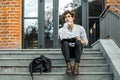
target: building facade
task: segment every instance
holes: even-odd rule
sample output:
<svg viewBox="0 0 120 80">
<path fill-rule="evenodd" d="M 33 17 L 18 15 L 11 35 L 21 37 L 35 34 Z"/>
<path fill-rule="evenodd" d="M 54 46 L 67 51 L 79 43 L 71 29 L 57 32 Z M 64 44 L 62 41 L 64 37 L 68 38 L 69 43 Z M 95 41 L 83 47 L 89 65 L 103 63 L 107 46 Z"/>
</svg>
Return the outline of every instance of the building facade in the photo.
<svg viewBox="0 0 120 80">
<path fill-rule="evenodd" d="M 0 49 L 7 49 L 5 48 L 9 49 L 8 48 L 12 49 L 10 48 L 17 49 L 21 49 L 23 44 L 22 41 L 23 40 L 22 37 L 23 39 L 22 35 L 23 37 L 22 20 L 23 15 L 22 11 L 23 13 L 23 8 L 22 6 L 24 2 L 21 1 L 23 0 L 0 0 Z M 105 7 L 106 6 L 110 4 L 115 5 L 116 5 L 120 7 L 120 0 L 104 0 Z"/>
</svg>

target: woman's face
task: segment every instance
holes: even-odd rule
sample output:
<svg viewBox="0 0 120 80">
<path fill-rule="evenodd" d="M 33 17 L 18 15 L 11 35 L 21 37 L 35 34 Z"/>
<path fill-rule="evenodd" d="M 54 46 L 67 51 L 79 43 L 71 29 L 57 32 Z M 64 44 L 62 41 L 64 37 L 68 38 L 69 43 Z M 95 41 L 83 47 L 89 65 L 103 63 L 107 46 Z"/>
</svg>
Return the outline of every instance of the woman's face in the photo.
<svg viewBox="0 0 120 80">
<path fill-rule="evenodd" d="M 68 14 L 65 15 L 65 22 L 69 22 L 73 23 L 74 17 L 70 16 L 72 15 L 68 13 Z"/>
</svg>

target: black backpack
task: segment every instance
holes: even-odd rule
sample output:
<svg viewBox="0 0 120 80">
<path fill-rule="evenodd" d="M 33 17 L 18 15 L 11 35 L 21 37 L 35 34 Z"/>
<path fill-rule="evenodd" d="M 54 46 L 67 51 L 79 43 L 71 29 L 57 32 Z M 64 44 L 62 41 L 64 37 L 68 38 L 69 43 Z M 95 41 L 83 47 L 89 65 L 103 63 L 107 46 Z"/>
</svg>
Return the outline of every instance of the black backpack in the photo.
<svg viewBox="0 0 120 80">
<path fill-rule="evenodd" d="M 39 72 L 41 74 L 43 72 L 50 72 L 51 70 L 52 64 L 51 59 L 46 57 L 43 55 L 41 55 L 41 56 L 33 59 L 31 63 L 30 61 L 29 67 L 29 71 L 32 78 L 32 80 L 33 80 L 33 73 Z"/>
</svg>

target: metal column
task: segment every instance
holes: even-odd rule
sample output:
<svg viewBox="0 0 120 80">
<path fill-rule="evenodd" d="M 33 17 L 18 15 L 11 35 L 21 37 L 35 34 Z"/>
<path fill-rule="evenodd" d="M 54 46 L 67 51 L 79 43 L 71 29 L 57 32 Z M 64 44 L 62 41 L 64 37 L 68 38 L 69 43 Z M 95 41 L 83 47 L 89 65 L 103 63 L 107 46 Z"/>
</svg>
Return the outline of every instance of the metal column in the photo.
<svg viewBox="0 0 120 80">
<path fill-rule="evenodd" d="M 44 32 L 44 27 L 45 23 L 44 19 L 45 11 L 45 0 L 38 0 L 38 10 L 39 8 L 38 13 L 38 48 L 44 48 L 45 46 L 45 42 L 44 35 L 45 37 Z"/>
<path fill-rule="evenodd" d="M 58 33 L 59 19 L 58 11 L 59 9 L 59 0 L 53 0 L 53 48 L 58 48 Z"/>
<path fill-rule="evenodd" d="M 88 40 L 89 40 L 89 10 L 88 6 L 89 8 L 88 4 L 88 0 L 81 0 L 82 6 L 82 27 L 83 25 L 86 31 Z"/>
<path fill-rule="evenodd" d="M 24 49 L 25 48 L 24 43 L 24 5 L 25 7 L 24 2 L 26 1 L 22 0 L 22 49 Z"/>
</svg>

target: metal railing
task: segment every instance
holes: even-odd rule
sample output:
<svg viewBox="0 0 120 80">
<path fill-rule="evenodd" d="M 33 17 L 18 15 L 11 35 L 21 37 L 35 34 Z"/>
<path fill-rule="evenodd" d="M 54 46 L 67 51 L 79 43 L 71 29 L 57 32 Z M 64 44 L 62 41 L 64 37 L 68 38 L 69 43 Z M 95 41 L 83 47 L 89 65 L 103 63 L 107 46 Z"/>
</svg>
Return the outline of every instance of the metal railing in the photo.
<svg viewBox="0 0 120 80">
<path fill-rule="evenodd" d="M 106 39 L 110 38 L 113 39 L 116 44 L 120 47 L 120 15 L 115 12 L 110 10 L 109 8 L 111 7 L 115 9 L 119 12 L 120 12 L 120 8 L 116 6 L 112 5 L 110 5 L 107 7 L 106 8 L 100 16 L 100 39 L 105 39 L 106 37 Z"/>
</svg>

